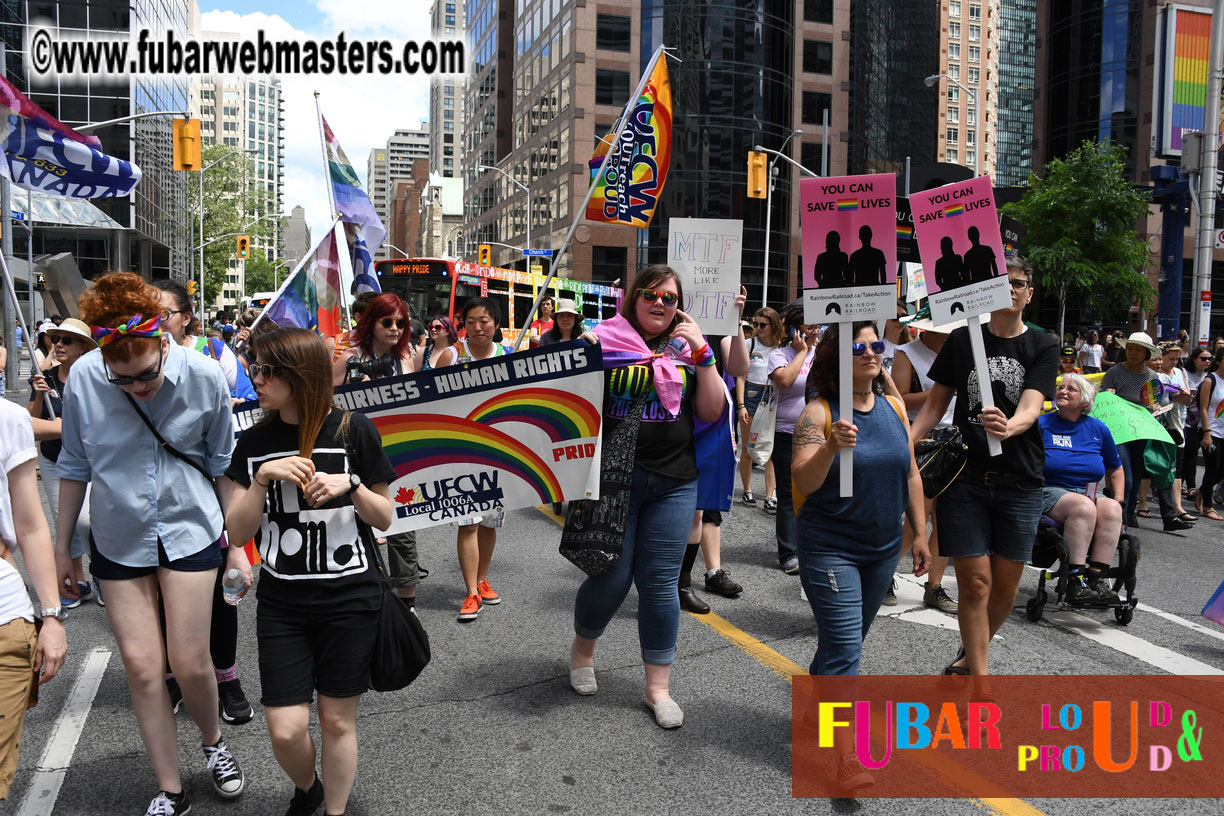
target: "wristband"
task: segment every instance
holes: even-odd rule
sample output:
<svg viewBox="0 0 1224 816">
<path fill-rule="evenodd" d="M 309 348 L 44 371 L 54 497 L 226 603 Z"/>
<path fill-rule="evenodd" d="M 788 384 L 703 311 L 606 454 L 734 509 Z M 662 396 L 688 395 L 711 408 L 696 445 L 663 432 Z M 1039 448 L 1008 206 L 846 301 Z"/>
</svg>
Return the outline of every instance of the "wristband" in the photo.
<svg viewBox="0 0 1224 816">
<path fill-rule="evenodd" d="M 697 365 L 703 367 L 714 365 L 715 361 L 714 353 L 708 344 L 704 344 L 697 352 L 693 354 L 693 358 Z"/>
<path fill-rule="evenodd" d="M 253 477 L 253 481 L 260 486 L 266 489 L 270 487 L 270 482 L 266 484 L 259 481 L 257 472 Z"/>
</svg>

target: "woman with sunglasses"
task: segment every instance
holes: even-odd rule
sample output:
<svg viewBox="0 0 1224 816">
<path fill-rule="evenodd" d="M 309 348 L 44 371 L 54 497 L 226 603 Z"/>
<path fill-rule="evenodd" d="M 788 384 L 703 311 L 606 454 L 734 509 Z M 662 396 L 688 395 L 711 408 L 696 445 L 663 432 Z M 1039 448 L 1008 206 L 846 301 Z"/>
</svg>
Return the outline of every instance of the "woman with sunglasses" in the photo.
<svg viewBox="0 0 1224 816">
<path fill-rule="evenodd" d="M 751 488 L 753 461 L 748 449 L 752 421 L 769 381 L 768 361 L 771 354 L 779 346 L 784 335 L 783 323 L 778 313 L 769 306 L 758 310 L 753 317 L 752 324 L 755 334 L 748 343 L 749 367 L 746 376 L 736 378 L 736 413 L 739 437 L 739 472 L 742 489 L 741 503 L 747 507 L 756 507 L 756 501 Z M 772 514 L 777 512 L 777 505 L 774 464 L 771 457 L 764 464 L 765 489 L 764 512 Z"/>
<path fill-rule="evenodd" d="M 182 283 L 166 279 L 153 281 L 153 286 L 160 290 L 162 306 L 162 331 L 183 347 L 192 349 L 214 360 L 221 368 L 229 388 L 234 406 L 256 398 L 254 389 L 232 350 L 220 338 L 213 338 L 203 331 L 203 325 L 194 317 L 192 300 Z"/>
<path fill-rule="evenodd" d="M 126 670 L 135 716 L 160 789 L 146 813 L 167 816 L 186 813 L 191 807 L 179 773 L 176 726 L 164 677 L 168 657 L 186 704 L 201 733 L 204 753 L 215 793 L 229 800 L 242 794 L 245 779 L 219 731 L 217 682 L 209 656 L 210 614 L 218 567 L 237 569 L 250 580 L 250 567 L 242 547 L 221 548 L 223 514 L 232 492 L 210 482 L 228 468 L 234 442 L 229 391 L 219 365 L 175 343 L 161 328 L 161 293 L 131 272 L 104 275 L 80 299 L 80 312 L 102 352 L 78 359 L 64 394 L 63 447 L 56 466 L 61 478 L 56 558 L 62 594 L 76 597 L 75 570 L 70 557 L 71 538 L 84 500 L 86 483 L 90 483 L 90 568 L 105 595 L 107 614 Z M 159 596 L 165 604 L 165 639 L 158 615 Z"/>
<path fill-rule="evenodd" d="M 1191 346 L 1185 371 L 1186 381 L 1193 398 L 1187 409 L 1185 431 L 1185 452 L 1181 474 L 1184 485 L 1190 486 L 1186 497 L 1197 504 L 1197 455 L 1203 431 L 1203 419 L 1200 411 L 1199 390 L 1205 378 L 1212 359 L 1209 351 L 1205 348 Z"/>
<path fill-rule="evenodd" d="M 484 605 L 496 605 L 502 601 L 488 580 L 488 573 L 497 539 L 497 532 L 504 524 L 504 511 L 497 510 L 486 515 L 458 522 L 457 545 L 458 558 L 466 592 L 458 616 L 458 621 L 471 621 L 476 619 Z M 494 341 L 500 326 L 500 311 L 495 301 L 476 296 L 465 303 L 461 313 L 466 336 L 440 355 L 437 368 L 494 358 L 511 353 L 508 348 Z"/>
<path fill-rule="evenodd" d="M 818 647 L 810 667 L 811 675 L 858 675 L 863 642 L 889 588 L 901 549 L 903 516 L 914 533 L 912 551 L 914 576 L 924 576 L 932 560 L 925 544 L 926 520 L 922 486 L 909 437 L 909 423 L 900 400 L 886 396 L 882 359 L 888 346 L 878 337 L 874 321 L 853 322 L 851 373 L 853 417 L 839 414 L 839 325 L 830 326 L 820 342 L 805 386 L 822 397 L 806 404 L 794 425 L 791 473 L 797 493 L 805 497 L 798 514 L 797 544 L 801 581 L 819 629 Z M 856 760 L 849 735 L 838 740 L 837 780 L 847 790 L 870 785 L 872 781 Z M 840 452 L 853 451 L 853 488 L 851 497 L 841 496 Z"/>
<path fill-rule="evenodd" d="M 459 337 L 449 317 L 440 314 L 432 317 L 427 325 L 427 338 L 424 348 L 418 352 L 415 362 L 417 370 L 429 370 L 435 368 L 443 353 L 458 341 Z"/>
<path fill-rule="evenodd" d="M 399 297 L 390 293 L 383 293 L 373 298 L 363 312 L 352 334 L 352 346 L 340 353 L 333 366 L 333 385 L 410 373 L 413 369 L 413 339 L 408 329 L 409 317 L 407 307 Z"/>
<path fill-rule="evenodd" d="M 645 704 L 661 728 L 676 728 L 683 724 L 683 711 L 670 697 L 669 682 L 679 628 L 679 579 L 698 496 L 695 418 L 714 423 L 724 416 L 726 388 L 714 365 L 715 357 L 694 320 L 678 308 L 683 293 L 678 275 L 666 265 L 653 265 L 639 272 L 617 315 L 582 336 L 603 346 L 606 386 L 603 411 L 605 439 L 614 432 L 642 396 L 646 396 L 633 458 L 627 523 L 622 555 L 608 571 L 584 580 L 575 599 L 575 636 L 571 649 L 570 685 L 578 694 L 589 695 L 598 691 L 593 665 L 596 644 L 634 585 L 638 592 L 638 630 L 645 675 Z"/>
<path fill-rule="evenodd" d="M 1224 472 L 1224 370 L 1224 347 L 1215 352 L 1209 368 L 1199 389 L 1198 399 L 1202 434 L 1199 444 L 1203 452 L 1205 463 L 1205 472 L 1199 488 L 1198 505 L 1202 511 L 1202 517 L 1215 521 L 1224 520 L 1213 508 L 1215 486 Z"/>
<path fill-rule="evenodd" d="M 238 439 L 232 462 L 221 481 L 236 492 L 226 517 L 227 531 L 236 541 L 256 537 L 263 562 L 256 610 L 262 696 L 274 757 L 296 787 L 287 814 L 305 816 L 324 804 L 326 814 L 343 814 L 354 781 L 358 761 L 356 723 L 360 697 L 367 689 L 382 594 L 374 556 L 373 528 L 386 529 L 393 519 L 388 485 L 396 476 L 383 451 L 377 429 L 365 415 L 347 413 L 332 406 L 331 357 L 324 341 L 311 331 L 287 327 L 264 334 L 252 342 L 257 361 L 250 370 L 265 417 Z M 316 691 L 322 742 L 321 780 L 316 771 L 316 748 L 309 729 L 311 699 Z"/>
<path fill-rule="evenodd" d="M 53 366 L 30 377 L 31 397 L 28 407 L 31 417 L 46 420 L 58 431 L 52 438 L 40 433 L 39 457 L 39 473 L 50 511 L 50 519 L 53 529 L 58 523 L 59 495 L 60 480 L 56 467 L 61 448 L 63 406 L 62 397 L 73 364 L 86 352 L 96 348 L 88 326 L 76 318 L 68 318 L 59 326 L 52 326 L 47 333 Z M 75 608 L 92 596 L 98 582 L 94 578 L 92 586 L 86 579 L 84 569 L 84 542 L 77 531 L 71 537 L 70 550 L 78 593 L 77 598 L 60 598 L 63 608 Z M 48 410 L 48 402 L 54 414 L 54 420 Z M 98 601 L 104 603 L 99 590 Z"/>
</svg>

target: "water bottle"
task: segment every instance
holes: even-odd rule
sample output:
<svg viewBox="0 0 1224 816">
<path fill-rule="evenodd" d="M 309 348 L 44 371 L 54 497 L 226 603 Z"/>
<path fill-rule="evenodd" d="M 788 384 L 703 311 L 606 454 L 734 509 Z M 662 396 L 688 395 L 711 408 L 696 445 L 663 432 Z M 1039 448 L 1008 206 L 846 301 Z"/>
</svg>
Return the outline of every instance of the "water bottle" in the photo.
<svg viewBox="0 0 1224 816">
<path fill-rule="evenodd" d="M 223 582 L 223 598 L 228 604 L 236 606 L 241 600 L 245 585 L 245 581 L 241 572 L 236 569 L 231 569 L 226 572 Z"/>
</svg>

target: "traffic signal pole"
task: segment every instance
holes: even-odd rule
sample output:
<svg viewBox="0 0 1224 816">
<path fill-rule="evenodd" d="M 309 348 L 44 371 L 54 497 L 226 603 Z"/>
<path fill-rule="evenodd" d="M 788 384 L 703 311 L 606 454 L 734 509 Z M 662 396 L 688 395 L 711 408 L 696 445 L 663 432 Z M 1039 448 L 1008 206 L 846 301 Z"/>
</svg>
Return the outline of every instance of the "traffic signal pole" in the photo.
<svg viewBox="0 0 1224 816">
<path fill-rule="evenodd" d="M 1212 264 L 1214 249 L 1215 213 L 1218 184 L 1217 178 L 1219 139 L 1215 127 L 1204 128 L 1202 144 L 1200 204 L 1198 215 L 1199 221 L 1196 232 L 1195 286 L 1200 298 L 1205 291 L 1210 299 L 1212 284 Z M 1224 0 L 1215 0 L 1211 25 L 1210 58 L 1206 90 L 1205 123 L 1214 123 L 1220 120 L 1220 98 L 1224 65 Z M 1210 309 L 1203 313 L 1197 299 L 1193 299 L 1190 316 L 1192 343 L 1205 344 L 1210 340 Z"/>
</svg>

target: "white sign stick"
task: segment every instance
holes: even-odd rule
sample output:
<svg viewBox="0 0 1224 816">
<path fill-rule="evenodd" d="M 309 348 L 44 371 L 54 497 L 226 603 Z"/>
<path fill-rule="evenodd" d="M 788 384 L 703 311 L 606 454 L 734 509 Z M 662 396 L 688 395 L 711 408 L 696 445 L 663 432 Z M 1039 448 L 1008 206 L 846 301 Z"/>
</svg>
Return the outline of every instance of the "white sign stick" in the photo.
<svg viewBox="0 0 1224 816">
<path fill-rule="evenodd" d="M 853 423 L 852 344 L 854 340 L 852 322 L 841 322 L 838 331 L 840 338 L 838 353 L 839 357 L 839 409 L 840 417 Z M 853 449 L 842 449 L 840 453 L 840 497 L 849 497 L 853 495 Z"/>
<path fill-rule="evenodd" d="M 969 318 L 969 335 L 974 363 L 977 373 L 983 408 L 995 408 L 992 385 L 982 332 L 990 317 L 988 312 Z M 987 437 L 989 454 L 993 457 L 1002 454 L 1001 441 L 988 433 Z"/>
</svg>

